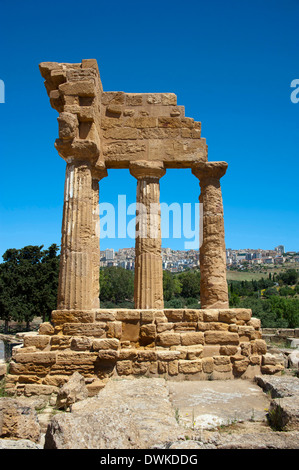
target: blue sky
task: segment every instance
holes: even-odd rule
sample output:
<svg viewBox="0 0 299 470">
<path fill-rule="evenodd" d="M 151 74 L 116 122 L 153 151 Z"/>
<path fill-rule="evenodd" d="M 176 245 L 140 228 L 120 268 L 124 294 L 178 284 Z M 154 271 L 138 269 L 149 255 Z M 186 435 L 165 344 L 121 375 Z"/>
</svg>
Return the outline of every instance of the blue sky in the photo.
<svg viewBox="0 0 299 470">
<path fill-rule="evenodd" d="M 0 209 L 0 256 L 9 248 L 20 248 L 28 244 L 48 246 L 52 243 L 60 244 L 65 164 L 54 148 L 54 142 L 58 135 L 57 112 L 51 108 L 38 66 L 41 61 L 80 62 L 84 58 L 97 58 L 104 91 L 149 92 L 174 92 L 180 105 L 184 105 L 186 115 L 202 122 L 202 134 L 207 140 L 210 161 L 225 160 L 229 164 L 227 173 L 222 181 L 227 248 L 272 248 L 283 243 L 287 250 L 299 250 L 298 163 L 299 105 L 291 102 L 291 81 L 299 78 L 299 37 L 298 32 L 299 0 L 204 1 L 200 0 L 102 1 L 91 0 L 86 3 L 64 0 L 50 2 L 0 0 L 0 31 L 1 49 L 0 78 L 5 84 L 5 103 L 0 104 L 0 148 L 1 164 Z M 199 194 L 198 181 L 189 170 L 169 170 L 161 180 L 161 202 L 197 203 Z M 135 202 L 136 180 L 125 170 L 111 170 L 101 184 L 101 200 L 116 205 L 118 194 L 126 195 L 128 204 Z M 134 246 L 133 239 L 106 239 L 101 240 L 101 249 Z M 163 239 L 163 246 L 184 250 L 184 239 Z"/>
</svg>

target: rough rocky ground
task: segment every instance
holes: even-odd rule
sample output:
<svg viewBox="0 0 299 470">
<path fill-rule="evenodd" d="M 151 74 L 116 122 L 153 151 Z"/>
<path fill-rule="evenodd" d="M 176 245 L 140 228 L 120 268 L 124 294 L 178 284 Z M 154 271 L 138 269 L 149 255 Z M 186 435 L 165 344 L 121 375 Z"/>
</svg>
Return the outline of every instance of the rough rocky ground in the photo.
<svg viewBox="0 0 299 470">
<path fill-rule="evenodd" d="M 32 397 L 21 401 L 28 415 L 31 406 L 30 419 L 36 419 L 41 431 L 40 442 L 33 442 L 22 420 L 22 432 L 29 435 L 29 440 L 9 436 L 6 431 L 6 439 L 0 439 L 0 449 L 172 449 L 299 449 L 299 381 L 298 377 L 285 375 L 280 377 L 274 376 L 256 377 L 254 381 L 245 380 L 221 381 L 190 381 L 178 382 L 166 381 L 162 378 L 152 379 L 143 378 L 121 379 L 111 379 L 107 385 L 96 397 L 84 399 L 73 404 L 70 411 L 58 411 L 53 404 L 49 406 L 47 397 Z M 267 417 L 270 413 L 277 418 L 284 416 L 282 431 L 275 422 L 277 430 L 271 429 Z M 288 404 L 284 407 L 283 402 L 290 398 L 293 406 L 288 408 Z M 280 400 L 281 408 L 273 407 L 274 400 Z M 2 414 L 2 422 L 0 417 L 0 435 L 4 420 Z"/>
</svg>

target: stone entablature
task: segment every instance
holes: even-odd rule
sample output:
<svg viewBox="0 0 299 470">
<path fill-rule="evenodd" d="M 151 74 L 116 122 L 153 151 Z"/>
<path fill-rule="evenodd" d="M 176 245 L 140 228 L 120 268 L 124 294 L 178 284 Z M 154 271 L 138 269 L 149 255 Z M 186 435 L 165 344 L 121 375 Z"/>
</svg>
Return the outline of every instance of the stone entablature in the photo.
<svg viewBox="0 0 299 470">
<path fill-rule="evenodd" d="M 82 64 L 70 64 L 50 62 L 41 63 L 40 68 L 50 100 L 51 106 L 59 112 L 59 137 L 56 141 L 55 145 L 59 153 L 65 160 L 74 159 L 90 160 L 95 168 L 129 168 L 130 162 L 141 160 L 154 161 L 162 161 L 166 168 L 176 168 L 189 167 L 194 162 L 207 160 L 207 149 L 206 140 L 201 137 L 201 123 L 185 116 L 184 106 L 178 106 L 176 94 L 170 93 L 142 93 L 104 92 L 96 60 L 82 60 Z"/>
<path fill-rule="evenodd" d="M 266 353 L 267 349 L 265 341 L 261 339 L 260 320 L 253 318 L 249 309 L 165 309 L 157 310 L 97 309 L 78 316 L 78 312 L 64 311 L 54 311 L 52 317 L 52 324 L 46 322 L 40 326 L 39 334 L 27 334 L 24 339 L 24 347 L 15 349 L 7 378 L 6 390 L 17 394 L 58 393 L 58 387 L 67 382 L 75 370 L 84 376 L 90 395 L 98 392 L 111 376 L 140 376 L 155 377 L 161 375 L 171 380 L 197 380 L 243 378 L 250 378 L 261 373 L 276 373 L 284 369 L 281 365 L 274 363 L 269 364 Z"/>
</svg>

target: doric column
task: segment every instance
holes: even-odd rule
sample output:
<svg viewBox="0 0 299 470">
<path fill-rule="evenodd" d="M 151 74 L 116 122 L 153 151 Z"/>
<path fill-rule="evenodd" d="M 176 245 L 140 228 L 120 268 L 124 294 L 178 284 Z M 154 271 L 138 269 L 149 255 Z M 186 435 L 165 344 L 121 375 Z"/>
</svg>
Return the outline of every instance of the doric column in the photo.
<svg viewBox="0 0 299 470">
<path fill-rule="evenodd" d="M 134 294 L 135 308 L 146 309 L 154 308 L 158 309 L 164 307 L 163 294 L 163 277 L 161 247 L 161 224 L 160 201 L 160 188 L 159 179 L 166 173 L 162 162 L 135 162 L 130 164 L 130 172 L 137 180 L 137 199 L 136 222 L 135 257 L 135 277 Z"/>
<path fill-rule="evenodd" d="M 67 163 L 65 184 L 61 247 L 58 299 L 58 310 L 90 310 L 99 306 L 99 271 L 100 265 L 99 230 L 99 180 L 107 174 L 105 169 L 94 174 L 89 163 L 76 160 Z"/>
<path fill-rule="evenodd" d="M 200 288 L 201 308 L 229 308 L 227 283 L 226 278 L 226 261 L 223 210 L 222 196 L 220 183 L 220 179 L 226 172 L 228 164 L 225 162 L 199 162 L 192 167 L 192 172 L 199 180 L 201 191 L 199 200 L 202 205 L 202 210 L 201 214 L 202 218 L 201 225 L 202 230 L 200 252 L 200 271 L 201 275 Z"/>
</svg>

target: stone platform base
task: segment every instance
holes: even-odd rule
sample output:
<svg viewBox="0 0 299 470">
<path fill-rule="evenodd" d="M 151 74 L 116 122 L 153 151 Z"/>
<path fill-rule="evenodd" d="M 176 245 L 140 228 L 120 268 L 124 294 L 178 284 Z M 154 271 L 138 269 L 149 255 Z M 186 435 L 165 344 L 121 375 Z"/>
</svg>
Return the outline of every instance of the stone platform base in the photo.
<svg viewBox="0 0 299 470">
<path fill-rule="evenodd" d="M 118 309 L 98 309 L 93 311 L 53 311 L 51 323 L 42 323 L 38 333 L 25 334 L 23 347 L 14 349 L 6 381 L 6 391 L 13 395 L 57 394 L 59 387 L 68 381 L 71 375 L 76 371 L 83 375 L 91 396 L 97 394 L 111 376 L 137 376 L 156 377 L 160 376 L 173 380 L 204 380 L 248 378 L 261 374 L 278 374 L 283 370 L 283 366 L 268 358 L 266 344 L 261 335 L 260 320 L 253 318 L 250 309 L 174 309 L 152 310 Z"/>
</svg>

